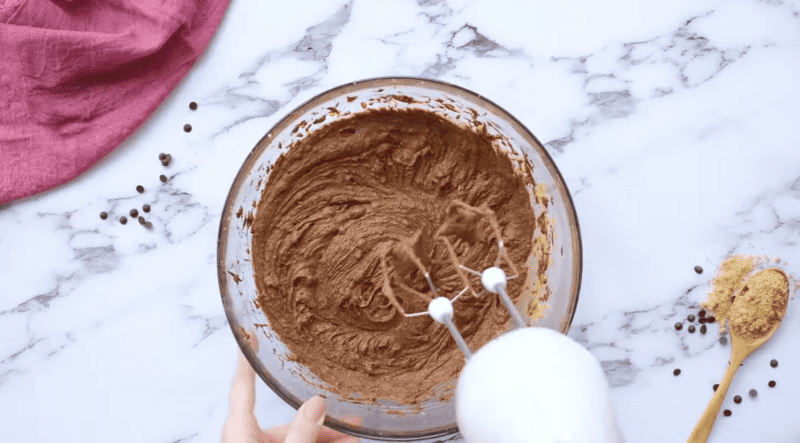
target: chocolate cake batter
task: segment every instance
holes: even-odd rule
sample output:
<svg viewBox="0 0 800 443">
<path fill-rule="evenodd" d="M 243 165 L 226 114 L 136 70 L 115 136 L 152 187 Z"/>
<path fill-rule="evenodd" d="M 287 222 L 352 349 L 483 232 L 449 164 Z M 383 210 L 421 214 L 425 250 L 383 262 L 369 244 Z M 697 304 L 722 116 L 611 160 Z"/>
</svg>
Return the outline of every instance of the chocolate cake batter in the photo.
<svg viewBox="0 0 800 443">
<path fill-rule="evenodd" d="M 432 234 L 444 223 L 449 203 L 456 200 L 477 207 L 485 206 L 496 212 L 509 256 L 522 275 L 509 283 L 508 292 L 513 299 L 519 298 L 528 268 L 525 262 L 531 252 L 535 219 L 526 185 L 533 185 L 532 178 L 515 170 L 507 155 L 495 151 L 490 138 L 425 110 L 369 110 L 330 123 L 299 141 L 273 165 L 253 226 L 253 255 L 260 304 L 275 331 L 297 359 L 330 386 L 326 388 L 343 396 L 362 400 L 391 399 L 406 404 L 418 403 L 434 395 L 431 388 L 456 378 L 465 360 L 446 329 L 427 316 L 405 318 L 383 291 L 381 252 L 414 238 L 440 294 L 452 298 L 464 287 L 449 259 L 445 246 L 433 240 Z M 455 323 L 472 349 L 476 349 L 506 329 L 510 316 L 498 298 L 489 294 L 480 297 L 464 296 L 454 304 Z M 453 235 L 452 240 L 463 264 L 474 269 L 483 269 L 492 265 L 498 254 L 488 223 L 478 223 L 467 236 Z M 397 260 L 390 264 L 393 279 L 426 294 L 430 289 L 421 273 Z M 427 311 L 427 303 L 419 297 L 396 287 L 392 288 L 406 313 Z"/>
</svg>

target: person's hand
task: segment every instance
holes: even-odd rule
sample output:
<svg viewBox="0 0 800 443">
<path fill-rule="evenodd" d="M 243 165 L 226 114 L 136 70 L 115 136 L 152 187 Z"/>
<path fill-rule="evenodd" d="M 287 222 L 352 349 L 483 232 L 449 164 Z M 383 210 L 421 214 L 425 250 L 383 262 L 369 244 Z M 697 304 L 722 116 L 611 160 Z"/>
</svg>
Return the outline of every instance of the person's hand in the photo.
<svg viewBox="0 0 800 443">
<path fill-rule="evenodd" d="M 230 410 L 222 431 L 221 443 L 359 443 L 359 439 L 333 430 L 322 425 L 325 417 L 326 405 L 324 399 L 318 396 L 312 398 L 305 402 L 298 411 L 292 423 L 265 430 L 261 429 L 254 414 L 255 398 L 255 372 L 243 354 L 239 350 L 238 364 L 230 395 Z"/>
</svg>

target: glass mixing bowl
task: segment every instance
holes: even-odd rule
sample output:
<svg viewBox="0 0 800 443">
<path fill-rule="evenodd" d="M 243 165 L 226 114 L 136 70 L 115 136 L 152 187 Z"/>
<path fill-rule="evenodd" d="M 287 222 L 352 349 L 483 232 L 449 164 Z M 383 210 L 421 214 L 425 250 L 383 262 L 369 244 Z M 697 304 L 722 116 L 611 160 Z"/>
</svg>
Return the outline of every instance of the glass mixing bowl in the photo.
<svg viewBox="0 0 800 443">
<path fill-rule="evenodd" d="M 544 316 L 533 324 L 567 333 L 577 305 L 582 273 L 582 251 L 577 217 L 567 186 L 553 161 L 540 142 L 516 119 L 494 103 L 466 89 L 438 81 L 415 78 L 376 78 L 343 85 L 320 94 L 291 112 L 271 129 L 256 145 L 244 162 L 229 192 L 222 216 L 218 240 L 218 276 L 222 299 L 229 324 L 242 351 L 264 382 L 295 409 L 313 395 L 322 394 L 328 399 L 328 412 L 325 424 L 334 429 L 364 438 L 387 441 L 452 441 L 458 432 L 452 396 L 438 396 L 412 408 L 387 401 L 368 404 L 344 399 L 317 386 L 320 380 L 304 366 L 286 359 L 290 352 L 270 326 L 268 318 L 257 305 L 257 292 L 251 256 L 251 225 L 263 189 L 267 186 L 270 167 L 299 138 L 332 120 L 362 111 L 364 107 L 419 108 L 434 111 L 457 122 L 480 121 L 489 133 L 501 136 L 496 146 L 519 158 L 526 157 L 532 168 L 532 174 L 537 184 L 544 184 L 551 201 L 547 210 L 552 223 L 551 264 L 547 272 L 550 294 Z M 259 349 L 252 349 L 247 340 L 248 334 L 256 334 Z M 360 418 L 360 425 L 349 424 L 343 420 L 354 417 Z"/>
</svg>

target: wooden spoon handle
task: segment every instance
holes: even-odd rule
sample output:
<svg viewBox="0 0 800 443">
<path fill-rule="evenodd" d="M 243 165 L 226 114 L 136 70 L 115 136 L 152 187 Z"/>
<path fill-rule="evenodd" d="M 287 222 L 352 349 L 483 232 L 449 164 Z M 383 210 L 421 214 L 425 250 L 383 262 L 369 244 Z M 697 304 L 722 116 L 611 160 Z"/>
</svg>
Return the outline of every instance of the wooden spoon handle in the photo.
<svg viewBox="0 0 800 443">
<path fill-rule="evenodd" d="M 722 380 L 714 395 L 708 405 L 704 413 L 699 420 L 692 433 L 688 438 L 687 443 L 705 443 L 709 436 L 727 392 L 736 372 L 745 358 L 738 353 L 733 353 L 730 364 L 726 371 Z"/>
</svg>

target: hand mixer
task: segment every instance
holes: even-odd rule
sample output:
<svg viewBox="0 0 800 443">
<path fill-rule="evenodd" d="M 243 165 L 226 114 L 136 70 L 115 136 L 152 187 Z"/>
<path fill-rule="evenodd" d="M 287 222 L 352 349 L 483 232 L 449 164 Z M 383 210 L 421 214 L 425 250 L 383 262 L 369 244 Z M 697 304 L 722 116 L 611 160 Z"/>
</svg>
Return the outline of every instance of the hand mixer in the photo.
<svg viewBox="0 0 800 443">
<path fill-rule="evenodd" d="M 429 316 L 437 322 L 446 326 L 467 361 L 460 375 L 456 395 L 456 412 L 459 429 L 469 443 L 546 443 L 623 442 L 622 437 L 613 417 L 605 377 L 598 361 L 583 347 L 562 334 L 543 328 L 528 328 L 528 320 L 521 315 L 506 291 L 508 281 L 520 275 L 508 256 L 500 227 L 494 212 L 487 207 L 474 207 L 459 201 L 452 201 L 448 207 L 445 222 L 432 236 L 432 240 L 444 244 L 450 261 L 464 287 L 452 299 L 440 293 L 430 274 L 430 259 L 425 250 L 426 239 L 422 231 L 392 247 L 385 246 L 380 253 L 384 292 L 394 307 L 406 317 Z M 453 322 L 454 303 L 467 293 L 476 298 L 487 293 L 497 294 L 511 315 L 516 330 L 503 335 L 484 346 L 475 356 Z M 477 224 L 482 219 L 489 221 L 491 240 L 497 244 L 497 256 L 492 266 L 480 272 L 466 266 L 460 261 L 455 248 L 448 236 L 455 236 L 473 244 L 479 235 Z M 390 274 L 389 257 L 395 258 L 396 267 L 410 266 L 422 273 L 433 296 L 417 290 Z M 395 287 L 415 296 L 428 303 L 428 311 L 407 313 L 399 302 L 395 292 Z M 479 277 L 484 289 L 477 293 L 470 280 L 470 275 Z M 548 382 L 547 386 L 526 382 L 538 378 Z M 509 277 L 502 268 L 503 264 L 511 272 Z"/>
</svg>

